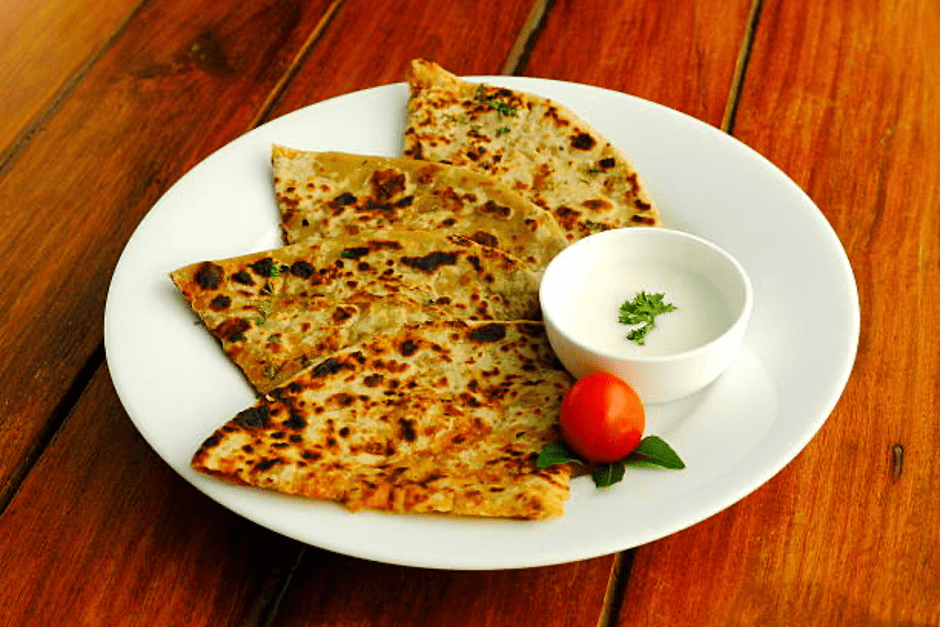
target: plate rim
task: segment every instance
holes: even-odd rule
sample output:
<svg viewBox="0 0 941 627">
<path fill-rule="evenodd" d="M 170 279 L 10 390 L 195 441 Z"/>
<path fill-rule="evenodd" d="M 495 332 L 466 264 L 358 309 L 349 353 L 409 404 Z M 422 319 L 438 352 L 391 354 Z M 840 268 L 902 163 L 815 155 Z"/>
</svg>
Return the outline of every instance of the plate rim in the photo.
<svg viewBox="0 0 941 627">
<path fill-rule="evenodd" d="M 196 476 L 177 467 L 148 437 L 149 426 L 140 422 L 123 382 L 124 373 L 113 362 L 114 338 L 111 331 L 114 327 L 116 289 L 121 285 L 123 262 L 148 221 L 157 219 L 164 202 L 170 202 L 174 192 L 183 181 L 209 167 L 225 151 L 236 150 L 239 143 L 278 124 L 286 124 L 309 115 L 316 109 L 351 98 L 360 98 L 407 88 L 405 83 L 392 83 L 346 93 L 306 106 L 273 119 L 232 140 L 213 152 L 180 177 L 156 202 L 138 224 L 121 253 L 111 279 L 105 304 L 104 328 L 106 361 L 117 394 L 134 425 L 154 451 L 189 483 L 224 507 L 271 530 L 321 548 L 365 559 L 406 566 L 469 570 L 490 570 L 542 566 L 576 561 L 640 546 L 688 528 L 728 508 L 761 487 L 784 468 L 805 448 L 826 422 L 842 396 L 853 370 L 858 350 L 860 327 L 859 292 L 849 258 L 833 227 L 806 192 L 768 159 L 738 139 L 692 116 L 645 99 L 606 88 L 560 80 L 513 76 L 480 75 L 465 78 L 469 80 L 501 82 L 508 87 L 539 93 L 540 86 L 551 85 L 602 92 L 613 98 L 630 100 L 634 105 L 662 110 L 668 116 L 681 116 L 701 130 L 707 130 L 752 158 L 757 158 L 802 197 L 818 227 L 824 227 L 837 254 L 835 261 L 841 266 L 846 278 L 849 335 L 848 357 L 832 381 L 830 398 L 821 403 L 816 419 L 808 423 L 799 440 L 792 441 L 787 453 L 777 457 L 774 464 L 764 466 L 764 473 L 732 490 L 715 508 L 708 508 L 665 533 L 654 533 L 638 542 L 627 539 L 620 545 L 600 552 L 565 551 L 536 556 L 522 562 L 518 559 L 494 560 L 474 555 L 448 563 L 419 556 L 396 556 L 387 552 L 351 549 L 347 543 L 326 541 L 313 543 L 279 524 L 259 522 L 257 514 L 241 502 L 223 502 L 204 488 L 207 477 Z M 744 463 L 747 457 L 724 471 L 720 476 L 730 473 Z"/>
</svg>

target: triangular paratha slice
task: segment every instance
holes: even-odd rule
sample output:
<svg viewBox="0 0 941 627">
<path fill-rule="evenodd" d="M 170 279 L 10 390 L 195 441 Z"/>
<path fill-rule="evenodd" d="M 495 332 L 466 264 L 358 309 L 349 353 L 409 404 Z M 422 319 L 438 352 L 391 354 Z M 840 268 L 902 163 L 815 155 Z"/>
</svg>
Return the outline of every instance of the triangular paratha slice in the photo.
<svg viewBox="0 0 941 627">
<path fill-rule="evenodd" d="M 534 519 L 561 515 L 569 492 L 570 469 L 565 465 L 537 468 L 538 451 L 558 437 L 556 425 L 560 403 L 572 380 L 554 357 L 541 322 L 430 322 L 387 332 L 330 357 L 265 396 L 212 434 L 199 448 L 191 462 L 196 470 L 236 483 L 339 502 L 351 510 L 369 508 L 394 512 L 427 512 Z"/>
<path fill-rule="evenodd" d="M 619 150 L 571 111 L 552 100 L 518 91 L 464 81 L 429 61 L 416 59 L 411 65 L 408 81 L 411 89 L 403 154 L 414 159 L 447 163 L 467 167 L 489 175 L 553 215 L 570 242 L 597 231 L 620 227 L 661 225 L 659 211 L 639 174 Z"/>
<path fill-rule="evenodd" d="M 380 231 L 318 240 L 228 259 L 195 263 L 170 273 L 171 278 L 195 313 L 256 390 L 264 393 L 290 378 L 319 357 L 356 342 L 373 333 L 411 322 L 447 319 L 539 319 L 538 280 L 523 262 L 500 250 L 480 245 L 466 238 L 419 231 Z"/>
<path fill-rule="evenodd" d="M 563 232 L 549 215 L 489 177 L 467 169 L 406 159 L 336 153 L 305 152 L 279 146 L 272 146 L 272 164 L 275 192 L 285 243 L 295 243 L 311 237 L 325 238 L 383 228 L 428 230 L 466 236 L 482 244 L 506 250 L 540 272 L 567 243 Z"/>
</svg>

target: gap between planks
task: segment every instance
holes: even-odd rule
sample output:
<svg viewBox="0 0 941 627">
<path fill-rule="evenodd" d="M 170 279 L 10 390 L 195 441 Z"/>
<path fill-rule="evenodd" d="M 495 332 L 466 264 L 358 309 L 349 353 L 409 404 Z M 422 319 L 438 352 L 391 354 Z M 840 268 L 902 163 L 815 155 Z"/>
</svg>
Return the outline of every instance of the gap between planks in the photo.
<svg viewBox="0 0 941 627">
<path fill-rule="evenodd" d="M 547 14 L 551 11 L 554 0 L 535 0 L 528 16 L 515 41 L 500 72 L 504 75 L 520 75 L 526 66 L 531 52 L 543 29 Z M 598 620 L 597 627 L 616 627 L 626 592 L 633 562 L 633 550 L 615 553 Z M 756 4 L 761 0 L 753 0 Z M 738 65 L 741 65 L 741 57 Z"/>
<path fill-rule="evenodd" d="M 734 123 L 750 56 L 754 38 L 762 6 L 762 0 L 752 0 L 746 22 L 744 35 L 731 82 L 729 94 L 720 129 L 729 134 L 733 135 Z"/>
<path fill-rule="evenodd" d="M 615 554 L 607 586 L 603 600 L 602 608 L 596 627 L 616 627 L 618 622 L 633 564 L 634 548 Z"/>
<path fill-rule="evenodd" d="M 105 351 L 103 340 L 96 347 L 56 406 L 46 428 L 15 475 L 10 479 L 7 489 L 0 493 L 0 515 L 3 514 L 91 382 L 95 374 L 105 364 Z M 142 0 L 126 17 L 99 49 L 93 53 L 56 94 L 49 105 L 35 118 L 5 152 L 0 153 L 0 177 L 9 168 L 24 148 L 47 121 L 51 119 L 74 90 L 89 73 L 94 66 L 122 36 L 131 22 L 151 0 Z M 306 552 L 306 546 L 300 545 L 292 564 L 286 567 L 276 566 L 265 582 L 257 600 L 242 621 L 242 625 L 256 627 L 268 627 L 274 622 L 280 602 L 287 590 L 294 572 L 301 562 Z M 264 122 L 277 103 L 344 1 L 333 0 L 279 81 L 275 85 L 246 130 L 251 130 Z"/>
<path fill-rule="evenodd" d="M 16 139 L 12 141 L 7 149 L 0 153 L 0 177 L 5 173 L 32 138 L 59 109 L 78 84 L 82 82 L 91 69 L 123 34 L 127 27 L 151 0 L 142 0 L 133 8 L 99 49 L 93 53 L 63 85 L 53 97 L 49 105 L 32 120 Z"/>
<path fill-rule="evenodd" d="M 27 454 L 24 461 L 10 479 L 5 490 L 0 495 L 0 516 L 2 516 L 19 491 L 25 481 L 67 419 L 105 360 L 104 343 L 100 342 L 89 357 L 55 407 L 47 424 Z"/>
<path fill-rule="evenodd" d="M 333 0 L 306 40 L 300 47 L 298 52 L 287 69 L 273 88 L 260 108 L 258 113 L 248 126 L 247 131 L 255 128 L 265 122 L 283 96 L 292 80 L 309 56 L 326 29 L 332 21 L 344 0 Z"/>
<path fill-rule="evenodd" d="M 504 75 L 518 75 L 525 68 L 532 50 L 543 28 L 547 13 L 551 10 L 554 0 L 535 0 L 529 13 L 500 71 Z"/>
</svg>

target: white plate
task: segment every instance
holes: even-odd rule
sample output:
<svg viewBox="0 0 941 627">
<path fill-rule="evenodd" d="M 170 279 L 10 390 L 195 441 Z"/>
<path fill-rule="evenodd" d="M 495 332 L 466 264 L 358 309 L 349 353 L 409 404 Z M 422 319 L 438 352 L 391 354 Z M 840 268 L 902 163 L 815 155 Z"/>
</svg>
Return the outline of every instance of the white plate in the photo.
<svg viewBox="0 0 941 627">
<path fill-rule="evenodd" d="M 337 505 L 227 484 L 190 470 L 189 459 L 203 438 L 255 400 L 251 389 L 190 312 L 167 277 L 169 271 L 195 261 L 233 256 L 280 245 L 269 163 L 270 144 L 279 143 L 301 149 L 332 150 L 392 156 L 400 154 L 407 90 L 404 83 L 379 87 L 328 100 L 274 120 L 223 147 L 181 178 L 150 211 L 129 241 L 113 275 L 104 317 L 107 359 L 116 390 L 136 427 L 161 457 L 194 486 L 228 508 L 272 530 L 325 549 L 384 562 L 436 568 L 487 569 L 537 566 L 591 558 L 651 542 L 694 524 L 726 508 L 763 484 L 795 457 L 820 428 L 839 399 L 854 363 L 859 331 L 858 297 L 852 270 L 838 238 L 814 203 L 776 167 L 740 142 L 684 114 L 627 95 L 583 85 L 517 77 L 477 77 L 486 82 L 547 96 L 567 105 L 628 154 L 649 183 L 667 226 L 697 234 L 726 248 L 742 262 L 755 286 L 755 305 L 745 344 L 730 369 L 711 387 L 690 399 L 648 408 L 648 431 L 668 440 L 688 464 L 684 471 L 629 469 L 622 484 L 598 491 L 587 477 L 575 479 L 563 518 L 534 522 L 361 512 L 353 515 Z"/>
</svg>

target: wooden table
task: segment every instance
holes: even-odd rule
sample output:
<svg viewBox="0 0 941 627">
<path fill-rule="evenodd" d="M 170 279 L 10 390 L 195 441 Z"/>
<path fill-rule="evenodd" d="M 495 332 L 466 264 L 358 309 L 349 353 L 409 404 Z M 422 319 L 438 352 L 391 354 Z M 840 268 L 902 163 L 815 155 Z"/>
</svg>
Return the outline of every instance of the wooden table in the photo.
<svg viewBox="0 0 941 627">
<path fill-rule="evenodd" d="M 938 3 L 929 1 L 679 0 L 674 2 L 513 0 L 460 2 L 333 0 L 262 0 L 250 3 L 187 0 L 0 0 L 0 544 L 0 624 L 5 625 L 688 625 L 939 625 L 939 316 Z M 157 199 L 183 174 L 216 149 L 266 120 L 335 95 L 401 80 L 408 59 L 427 57 L 460 74 L 515 74 L 593 84 L 646 98 L 717 126 L 771 159 L 813 198 L 841 238 L 858 281 L 863 321 L 858 356 L 845 393 L 819 434 L 791 464 L 752 495 L 692 528 L 626 552 L 563 565 L 518 570 L 436 571 L 374 563 L 302 545 L 239 517 L 199 493 L 164 464 L 136 431 L 116 396 L 103 355 L 103 308 L 111 274 L 127 239 Z"/>
</svg>

